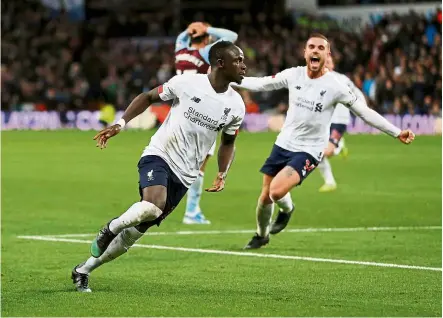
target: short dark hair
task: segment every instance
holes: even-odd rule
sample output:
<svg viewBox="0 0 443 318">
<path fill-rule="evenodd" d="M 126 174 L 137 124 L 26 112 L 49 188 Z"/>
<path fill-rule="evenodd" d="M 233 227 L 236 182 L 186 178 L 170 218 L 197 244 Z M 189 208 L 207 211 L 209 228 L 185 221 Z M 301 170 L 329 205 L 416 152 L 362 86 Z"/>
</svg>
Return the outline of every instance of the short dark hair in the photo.
<svg viewBox="0 0 443 318">
<path fill-rule="evenodd" d="M 202 43 L 205 39 L 209 37 L 209 34 L 205 34 L 203 35 L 202 35 L 198 37 L 191 38 L 190 43 L 193 44 L 198 44 Z"/>
<path fill-rule="evenodd" d="M 202 35 L 197 37 L 191 37 L 190 41 L 191 45 L 194 44 L 198 44 L 202 43 L 205 39 L 209 37 L 209 35 L 210 34 L 206 33 Z M 204 22 L 202 23 L 208 27 L 212 26 L 211 25 L 211 24 L 207 22 Z"/>
<path fill-rule="evenodd" d="M 330 47 L 330 43 L 327 37 L 320 33 L 313 33 L 309 36 L 308 40 L 312 38 L 320 38 L 326 41 Z"/>
<path fill-rule="evenodd" d="M 212 46 L 209 52 L 209 61 L 211 65 L 211 66 L 215 66 L 217 64 L 217 60 L 219 59 L 223 59 L 225 51 L 234 47 L 236 46 L 231 42 L 227 41 L 219 41 L 212 45 Z"/>
</svg>

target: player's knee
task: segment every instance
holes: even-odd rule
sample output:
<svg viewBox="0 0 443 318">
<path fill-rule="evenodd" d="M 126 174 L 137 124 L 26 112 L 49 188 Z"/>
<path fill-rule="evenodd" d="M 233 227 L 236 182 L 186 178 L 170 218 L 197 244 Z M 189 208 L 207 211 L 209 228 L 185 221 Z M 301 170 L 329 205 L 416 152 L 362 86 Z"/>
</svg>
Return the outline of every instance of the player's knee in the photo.
<svg viewBox="0 0 443 318">
<path fill-rule="evenodd" d="M 150 202 L 158 208 L 158 210 L 160 210 L 160 215 L 164 209 L 166 204 L 166 200 L 162 199 L 158 198 L 160 199 L 155 199 Z"/>
<path fill-rule="evenodd" d="M 140 223 L 147 221 L 152 221 L 160 217 L 163 212 L 162 211 L 154 202 L 149 202 L 144 200 L 139 203 L 143 206 L 143 207 L 138 215 L 137 221 Z M 163 206 L 164 208 L 164 203 Z"/>
<path fill-rule="evenodd" d="M 272 200 L 270 198 L 269 188 L 269 184 L 263 184 L 261 192 L 259 198 L 259 203 L 263 205 L 271 204 L 272 202 Z"/>
<path fill-rule="evenodd" d="M 263 205 L 267 205 L 272 203 L 272 201 L 269 194 L 269 189 L 268 189 L 264 191 L 262 189 L 262 191 L 259 198 L 259 202 Z"/>
<path fill-rule="evenodd" d="M 270 199 L 274 202 L 279 200 L 285 196 L 287 192 L 285 189 L 279 188 L 271 188 L 270 193 Z"/>
<path fill-rule="evenodd" d="M 151 203 L 157 207 L 159 209 L 163 211 L 165 207 L 166 203 L 166 195 L 156 195 L 156 193 L 153 193 L 149 192 L 147 193 L 143 193 L 143 201 Z"/>
<path fill-rule="evenodd" d="M 272 182 L 269 189 L 269 196 L 273 203 L 274 202 L 278 200 L 279 200 L 285 196 L 288 191 L 287 191 L 286 187 L 285 187 L 278 183 L 274 182 Z"/>
</svg>

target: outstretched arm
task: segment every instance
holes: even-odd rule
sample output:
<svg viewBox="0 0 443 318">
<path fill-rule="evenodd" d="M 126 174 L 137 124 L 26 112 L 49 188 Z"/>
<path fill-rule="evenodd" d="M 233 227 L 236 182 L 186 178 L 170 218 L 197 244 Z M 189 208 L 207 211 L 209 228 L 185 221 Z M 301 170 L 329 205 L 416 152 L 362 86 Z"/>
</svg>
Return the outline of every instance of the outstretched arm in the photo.
<svg viewBox="0 0 443 318">
<path fill-rule="evenodd" d="M 230 85 L 234 87 L 241 88 L 253 91 L 269 91 L 276 90 L 288 87 L 288 78 L 290 70 L 291 69 L 287 69 L 283 71 L 272 76 L 260 77 L 247 77 L 243 78 L 241 84 L 231 83 Z"/>
<path fill-rule="evenodd" d="M 142 113 L 152 104 L 161 100 L 159 94 L 162 90 L 162 85 L 146 93 L 142 93 L 137 96 L 130 104 L 125 111 L 122 117 L 116 124 L 106 128 L 100 131 L 93 139 L 98 141 L 96 146 L 102 148 L 100 149 L 106 148 L 107 142 L 110 138 L 118 134 L 121 130 L 128 122 Z"/>
<path fill-rule="evenodd" d="M 218 192 L 224 190 L 225 181 L 228 171 L 231 165 L 235 155 L 235 143 L 236 135 L 231 135 L 224 132 L 223 131 L 221 139 L 221 144 L 218 151 L 218 163 L 219 171 L 216 178 L 213 183 L 211 188 L 206 189 L 207 192 Z"/>
<path fill-rule="evenodd" d="M 127 123 L 145 111 L 152 104 L 161 100 L 166 101 L 176 98 L 178 93 L 181 89 L 180 83 L 182 80 L 182 76 L 175 76 L 166 83 L 146 93 L 143 93 L 137 96 L 130 104 L 125 111 L 121 119 L 116 124 L 104 129 L 97 134 L 93 139 L 97 141 L 97 146 L 102 149 L 106 147 L 108 139 L 118 134 Z"/>
<path fill-rule="evenodd" d="M 407 144 L 411 143 L 415 139 L 415 135 L 412 131 L 408 129 L 403 131 L 399 128 L 392 124 L 377 112 L 371 109 L 366 105 L 365 101 L 359 98 L 349 107 L 351 111 L 370 125 L 382 131 L 391 136 L 399 139 L 403 143 Z"/>
</svg>

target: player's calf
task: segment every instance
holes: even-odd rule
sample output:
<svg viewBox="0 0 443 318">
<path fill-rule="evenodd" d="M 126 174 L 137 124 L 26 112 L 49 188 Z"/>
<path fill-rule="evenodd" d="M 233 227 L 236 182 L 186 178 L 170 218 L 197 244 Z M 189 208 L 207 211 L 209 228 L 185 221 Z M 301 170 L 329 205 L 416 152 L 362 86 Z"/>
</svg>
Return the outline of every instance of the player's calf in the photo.
<svg viewBox="0 0 443 318">
<path fill-rule="evenodd" d="M 275 220 L 271 225 L 270 230 L 270 234 L 276 234 L 282 231 L 287 225 L 293 213 L 295 208 L 294 207 L 290 193 L 287 193 L 284 197 L 279 200 L 274 202 L 280 207 L 278 208 L 280 208 L 277 216 Z"/>
<path fill-rule="evenodd" d="M 164 212 L 152 203 L 144 200 L 133 204 L 125 213 L 124 213 L 119 217 L 112 220 L 100 230 L 97 236 L 92 242 L 90 250 L 92 256 L 97 258 L 101 256 L 115 237 L 123 230 L 126 228 L 132 227 L 146 221 L 152 221 L 158 218 Z"/>
<path fill-rule="evenodd" d="M 110 221 L 101 229 L 100 230 L 96 237 L 93 241 L 90 247 L 90 252 L 93 257 L 97 258 L 101 256 L 112 241 L 117 235 L 110 231 L 109 226 L 109 224 L 113 221 Z"/>
<path fill-rule="evenodd" d="M 263 184 L 261 193 L 257 204 L 256 211 L 257 234 L 262 237 L 265 237 L 269 235 L 269 230 L 273 212 L 273 203 L 269 196 L 269 186 L 272 180 L 271 176 L 265 174 L 263 178 Z"/>
<path fill-rule="evenodd" d="M 289 161 L 287 166 L 282 169 L 276 176 L 271 183 L 270 188 L 270 196 L 272 200 L 280 206 L 280 210 L 278 216 L 271 226 L 270 234 L 276 234 L 283 230 L 287 225 L 290 219 L 294 209 L 290 195 L 285 198 L 292 188 L 301 184 L 317 166 L 318 162 L 308 153 L 301 152 L 299 153 L 294 153 L 291 160 Z"/>
</svg>

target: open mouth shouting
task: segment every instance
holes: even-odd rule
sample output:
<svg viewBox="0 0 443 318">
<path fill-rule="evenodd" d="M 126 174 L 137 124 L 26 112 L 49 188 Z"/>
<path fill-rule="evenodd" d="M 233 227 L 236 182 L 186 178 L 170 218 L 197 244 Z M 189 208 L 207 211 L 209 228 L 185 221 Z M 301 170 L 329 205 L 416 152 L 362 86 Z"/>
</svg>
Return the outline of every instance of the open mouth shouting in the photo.
<svg viewBox="0 0 443 318">
<path fill-rule="evenodd" d="M 320 57 L 316 56 L 312 56 L 310 59 L 310 65 L 313 67 L 319 67 L 320 65 Z"/>
</svg>

